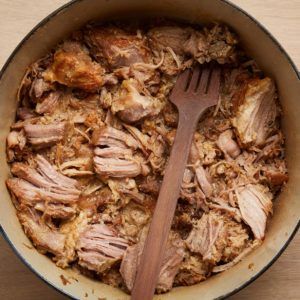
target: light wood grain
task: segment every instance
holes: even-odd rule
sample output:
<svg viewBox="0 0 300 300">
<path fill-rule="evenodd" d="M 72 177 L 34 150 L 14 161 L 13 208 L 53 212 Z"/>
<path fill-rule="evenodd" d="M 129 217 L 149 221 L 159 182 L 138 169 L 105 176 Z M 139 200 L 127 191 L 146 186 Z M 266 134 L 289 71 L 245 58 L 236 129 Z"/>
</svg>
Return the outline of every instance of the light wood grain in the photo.
<svg viewBox="0 0 300 300">
<path fill-rule="evenodd" d="M 286 299 L 293 300 L 300 299 L 300 234 L 298 233 L 286 251 L 271 268 L 252 284 L 229 299 L 233 300 L 244 299 L 260 299 L 269 300 Z M 300 0 L 232 0 L 232 2 L 240 6 L 257 19 L 275 36 L 288 52 L 296 64 L 300 69 Z M 17 44 L 39 21 L 61 5 L 69 1 L 63 0 L 0 0 L 0 67 L 4 63 Z M 25 267 L 1 237 L 0 242 L 0 299 L 7 300 L 38 300 L 67 299 L 45 284 Z"/>
</svg>

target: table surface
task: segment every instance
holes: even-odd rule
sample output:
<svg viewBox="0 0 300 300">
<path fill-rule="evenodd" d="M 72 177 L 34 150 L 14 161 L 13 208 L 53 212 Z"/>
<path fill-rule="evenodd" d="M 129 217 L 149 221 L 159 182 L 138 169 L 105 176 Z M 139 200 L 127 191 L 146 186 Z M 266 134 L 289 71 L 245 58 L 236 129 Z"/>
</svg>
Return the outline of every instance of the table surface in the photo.
<svg viewBox="0 0 300 300">
<path fill-rule="evenodd" d="M 300 299 L 300 234 L 298 233 L 285 252 L 269 270 L 253 283 L 238 293 L 230 298 L 231 300 L 242 299 L 262 299 L 266 300 L 273 299 Z M 230 0 L 243 8 L 262 23 L 275 36 L 288 52 L 300 70 L 300 0 Z M 2 65 L 19 42 L 29 30 L 52 11 L 68 1 L 64 0 L 0 0 L 0 39 L 1 43 L 0 50 L 0 67 Z M 16 300 L 20 299 L 24 300 L 49 299 L 67 299 L 65 297 L 48 286 L 27 269 L 20 261 L 12 251 L 2 237 L 0 237 L 0 299 L 8 300 L 12 299 Z"/>
</svg>

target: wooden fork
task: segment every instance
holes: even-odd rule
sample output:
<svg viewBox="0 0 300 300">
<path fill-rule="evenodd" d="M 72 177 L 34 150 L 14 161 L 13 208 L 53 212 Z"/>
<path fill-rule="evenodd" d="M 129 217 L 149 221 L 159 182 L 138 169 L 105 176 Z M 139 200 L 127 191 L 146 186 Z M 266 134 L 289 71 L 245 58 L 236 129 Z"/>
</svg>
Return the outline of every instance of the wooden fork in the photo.
<svg viewBox="0 0 300 300">
<path fill-rule="evenodd" d="M 170 97 L 170 101 L 176 105 L 179 115 L 179 121 L 175 139 L 172 148 L 171 152 L 156 205 L 155 210 L 139 265 L 132 293 L 131 299 L 136 300 L 149 300 L 153 298 L 170 230 L 180 192 L 184 172 L 187 162 L 192 141 L 197 124 L 206 109 L 217 104 L 219 96 L 220 76 L 220 69 L 211 65 L 202 66 L 198 65 L 193 70 L 189 69 L 180 74 L 172 91 Z"/>
</svg>

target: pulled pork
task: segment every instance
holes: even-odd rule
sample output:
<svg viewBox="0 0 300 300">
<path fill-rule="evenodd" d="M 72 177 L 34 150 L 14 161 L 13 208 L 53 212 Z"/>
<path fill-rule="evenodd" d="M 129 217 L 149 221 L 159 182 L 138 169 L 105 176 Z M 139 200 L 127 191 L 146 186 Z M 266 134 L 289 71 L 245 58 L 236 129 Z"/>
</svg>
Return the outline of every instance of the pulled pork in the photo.
<svg viewBox="0 0 300 300">
<path fill-rule="evenodd" d="M 205 280 L 215 273 L 222 272 L 232 267 L 263 242 L 272 212 L 274 200 L 289 179 L 285 162 L 284 136 L 280 128 L 280 109 L 275 82 L 258 69 L 256 63 L 243 52 L 234 33 L 225 25 L 194 26 L 166 20 L 138 22 L 118 22 L 102 24 L 89 24 L 71 35 L 46 56 L 29 66 L 22 81 L 17 96 L 18 104 L 16 119 L 7 138 L 7 157 L 12 175 L 6 182 L 25 233 L 39 251 L 49 256 L 61 268 L 77 267 L 82 273 L 130 293 L 133 287 L 138 266 L 178 124 L 178 112 L 168 99 L 179 72 L 198 64 L 212 62 L 223 65 L 219 102 L 215 107 L 208 110 L 199 122 L 193 140 L 168 243 L 156 288 L 157 293 L 168 292 L 173 286 L 192 285 Z"/>
<path fill-rule="evenodd" d="M 171 289 L 173 284 L 174 279 L 178 271 L 179 266 L 183 259 L 184 255 L 184 251 L 182 246 L 182 242 L 174 237 L 170 237 L 163 260 L 156 289 L 159 292 L 165 292 Z M 139 241 L 136 245 L 128 247 L 126 251 L 123 259 L 121 264 L 120 271 L 123 278 L 128 289 L 131 290 L 133 287 L 138 265 L 140 260 L 146 238 L 146 231 L 144 230 L 141 235 Z"/>
<path fill-rule="evenodd" d="M 127 241 L 125 239 L 115 236 L 117 235 L 104 224 L 95 224 L 93 225 L 88 225 L 84 231 L 80 234 L 79 239 L 77 245 L 79 261 L 79 265 L 93 271 L 100 273 L 110 268 L 114 263 L 122 258 L 125 252 L 128 245 Z"/>
</svg>

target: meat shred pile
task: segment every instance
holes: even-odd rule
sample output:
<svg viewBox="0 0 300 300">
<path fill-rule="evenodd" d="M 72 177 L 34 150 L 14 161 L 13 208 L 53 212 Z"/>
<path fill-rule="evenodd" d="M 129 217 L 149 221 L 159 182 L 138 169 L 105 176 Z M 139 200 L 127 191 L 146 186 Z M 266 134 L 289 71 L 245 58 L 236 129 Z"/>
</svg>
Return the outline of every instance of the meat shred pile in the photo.
<svg viewBox="0 0 300 300">
<path fill-rule="evenodd" d="M 58 45 L 53 51 L 30 66 L 25 75 L 18 93 L 18 106 L 16 119 L 7 138 L 7 155 L 13 176 L 6 181 L 23 229 L 38 251 L 47 255 L 61 268 L 75 268 L 84 274 L 131 293 L 137 268 L 176 131 L 178 116 L 176 109 L 167 99 L 179 72 L 194 65 L 214 61 L 222 66 L 222 83 L 218 105 L 208 111 L 200 121 L 194 137 L 168 244 L 156 289 L 157 293 L 166 292 L 174 286 L 193 285 L 233 266 L 263 241 L 267 222 L 272 213 L 273 201 L 288 178 L 284 155 L 284 138 L 280 128 L 280 109 L 274 81 L 264 75 L 253 60 L 248 57 L 239 45 L 237 36 L 224 25 L 213 24 L 202 27 L 176 23 L 164 20 L 154 20 L 145 24 L 129 23 L 89 24 Z"/>
</svg>

